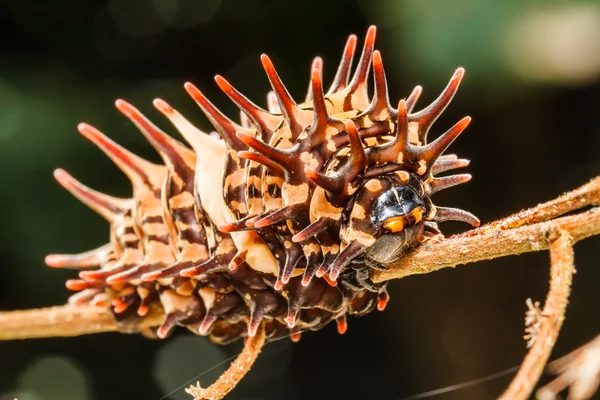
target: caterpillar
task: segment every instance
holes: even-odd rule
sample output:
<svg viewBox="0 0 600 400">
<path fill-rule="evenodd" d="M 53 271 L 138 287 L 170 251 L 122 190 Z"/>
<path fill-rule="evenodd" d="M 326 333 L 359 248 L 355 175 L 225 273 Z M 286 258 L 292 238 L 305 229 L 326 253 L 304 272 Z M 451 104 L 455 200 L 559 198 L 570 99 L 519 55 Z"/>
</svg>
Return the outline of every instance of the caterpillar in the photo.
<svg viewBox="0 0 600 400">
<path fill-rule="evenodd" d="M 160 129 L 129 103 L 117 99 L 115 107 L 131 121 L 158 152 L 165 164 L 154 164 L 131 153 L 88 124 L 79 124 L 78 131 L 103 151 L 132 181 L 132 198 L 116 198 L 87 187 L 60 168 L 55 171 L 57 181 L 81 201 L 110 223 L 110 243 L 84 253 L 47 255 L 46 262 L 50 267 L 79 269 L 78 278 L 66 281 L 67 289 L 77 291 L 68 302 L 109 307 L 121 328 L 157 338 L 167 338 L 178 324 L 221 345 L 255 334 L 262 323 L 269 340 L 288 332 L 296 342 L 303 330 L 317 330 L 335 320 L 340 334 L 347 330 L 346 315 L 360 316 L 385 307 L 389 299 L 385 284 L 371 281 L 371 272 L 401 258 L 408 250 L 441 233 L 437 223 L 454 219 L 478 226 L 480 221 L 468 211 L 434 205 L 430 197 L 436 192 L 471 180 L 470 174 L 438 176 L 444 172 L 468 166 L 469 161 L 444 152 L 471 122 L 467 116 L 433 141 L 428 140 L 429 130 L 454 97 L 465 72 L 459 67 L 437 99 L 420 111 L 412 111 L 423 89 L 419 86 L 395 105 L 390 103 L 381 53 L 374 49 L 376 28 L 369 27 L 357 66 L 352 67 L 358 37 L 349 36 L 332 84 L 325 92 L 322 81 L 323 60 L 318 56 L 312 63 L 309 88 L 305 100 L 298 103 L 288 92 L 269 57 L 262 54 L 261 61 L 272 89 L 267 96 L 267 110 L 253 103 L 221 76 L 215 76 L 216 83 L 241 111 L 240 122 L 235 122 L 215 107 L 194 84 L 185 83 L 185 89 L 213 125 L 217 133 L 203 133 L 161 98 L 152 102 L 190 145 L 185 145 Z M 136 329 L 136 324 L 150 312 L 164 314 L 164 322 L 157 328 Z M 367 89 L 371 68 L 373 85 L 372 96 Z"/>
</svg>

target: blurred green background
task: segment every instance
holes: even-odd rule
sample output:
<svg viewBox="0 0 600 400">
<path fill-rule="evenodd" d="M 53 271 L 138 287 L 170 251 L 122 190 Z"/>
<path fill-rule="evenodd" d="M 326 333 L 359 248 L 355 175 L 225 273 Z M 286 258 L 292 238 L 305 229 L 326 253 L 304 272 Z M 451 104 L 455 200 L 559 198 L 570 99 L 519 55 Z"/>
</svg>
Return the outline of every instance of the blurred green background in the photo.
<svg viewBox="0 0 600 400">
<path fill-rule="evenodd" d="M 0 231 L 0 309 L 9 310 L 62 304 L 69 294 L 63 284 L 74 273 L 48 269 L 42 259 L 49 252 L 78 252 L 98 246 L 107 240 L 107 224 L 60 188 L 52 179 L 53 168 L 62 167 L 91 187 L 119 196 L 129 196 L 131 186 L 113 164 L 76 132 L 76 123 L 86 121 L 142 156 L 159 160 L 134 127 L 112 107 L 115 98 L 126 98 L 173 135 L 171 127 L 151 105 L 152 98 L 162 97 L 205 131 L 211 126 L 181 86 L 191 80 L 231 117 L 239 114 L 211 79 L 221 73 L 250 98 L 262 105 L 269 86 L 258 57 L 262 52 L 269 53 L 292 94 L 303 98 L 313 56 L 324 56 L 326 83 L 331 80 L 347 36 L 355 32 L 361 39 L 370 23 L 379 26 L 377 48 L 382 51 L 392 102 L 409 94 L 416 83 L 425 86 L 418 108 L 435 99 L 457 66 L 466 67 L 466 78 L 454 102 L 433 129 L 441 134 L 464 114 L 475 120 L 451 150 L 471 160 L 472 183 L 435 195 L 435 203 L 469 209 L 486 222 L 539 203 L 586 182 L 600 172 L 600 5 L 599 1 L 368 0 L 346 1 L 139 0 L 81 1 L 4 0 L 0 5 L 0 206 L 3 227 Z M 522 337 L 526 297 L 543 301 L 548 285 L 548 253 L 506 258 L 390 283 L 391 302 L 385 312 L 349 320 L 349 332 L 339 337 L 334 326 L 305 335 L 297 345 L 284 340 L 268 345 L 252 371 L 229 399 L 395 399 L 501 371 L 519 364 L 526 350 Z M 199 374 L 201 383 L 211 383 L 227 365 L 219 363 L 240 351 L 239 344 L 220 348 L 180 328 L 172 338 L 158 342 L 134 335 L 118 334 L 0 343 L 0 399 L 39 400 L 146 399 L 189 399 L 180 386 Z M 589 340 L 600 330 L 598 237 L 576 245 L 577 273 L 567 318 L 553 356 L 561 355 Z M 511 377 L 507 376 L 434 399 L 494 399 Z M 443 228 L 450 234 L 467 228 L 452 222 Z"/>
</svg>

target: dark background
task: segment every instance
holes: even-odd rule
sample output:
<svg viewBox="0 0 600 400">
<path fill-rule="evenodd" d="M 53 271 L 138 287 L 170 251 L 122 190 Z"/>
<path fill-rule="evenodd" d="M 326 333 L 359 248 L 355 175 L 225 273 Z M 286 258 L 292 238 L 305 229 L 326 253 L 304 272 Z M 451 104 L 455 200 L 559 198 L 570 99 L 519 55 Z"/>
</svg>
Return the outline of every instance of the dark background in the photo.
<svg viewBox="0 0 600 400">
<path fill-rule="evenodd" d="M 52 169 L 62 166 L 91 187 L 119 196 L 129 196 L 130 184 L 105 156 L 75 131 L 78 121 L 91 123 L 128 148 L 149 159 L 159 160 L 134 127 L 113 108 L 115 98 L 126 98 L 174 136 L 170 124 L 150 105 L 155 96 L 166 100 L 205 131 L 211 127 L 181 86 L 191 80 L 231 117 L 239 114 L 211 80 L 219 72 L 258 104 L 263 104 L 269 86 L 258 58 L 263 51 L 271 56 L 293 96 L 304 97 L 312 56 L 324 57 L 326 85 L 331 80 L 347 36 L 354 32 L 362 39 L 369 24 L 378 24 L 377 48 L 382 51 L 393 104 L 420 83 L 425 91 L 417 107 L 423 107 L 438 95 L 457 66 L 465 66 L 467 73 L 456 99 L 432 130 L 439 135 L 465 114 L 473 116 L 474 121 L 451 151 L 471 159 L 472 183 L 435 195 L 435 203 L 468 209 L 487 222 L 536 204 L 583 184 L 600 171 L 600 5 L 593 1 L 414 1 L 210 0 L 2 1 L 0 7 L 0 204 L 2 227 L 0 231 L 0 309 L 23 309 L 64 303 L 69 294 L 63 283 L 75 273 L 45 268 L 43 256 L 52 252 L 80 252 L 106 242 L 107 224 L 60 188 L 52 178 Z M 526 351 L 522 337 L 526 297 L 542 301 L 548 288 L 548 253 L 506 258 L 390 282 L 391 301 L 385 312 L 349 319 L 349 331 L 340 338 L 334 326 L 304 334 L 298 345 L 283 339 L 267 346 L 253 370 L 229 399 L 394 399 L 491 374 L 518 365 Z M 175 389 L 168 399 L 189 399 L 178 386 L 200 374 L 205 386 L 215 380 L 227 363 L 207 371 L 240 350 L 239 344 L 221 348 L 180 328 L 172 338 L 156 342 L 136 335 L 113 334 L 0 343 L 0 399 L 158 399 Z M 599 238 L 593 238 L 576 245 L 577 272 L 567 318 L 553 356 L 562 355 L 592 338 L 598 332 Z M 495 398 L 509 382 L 510 375 L 435 399 Z M 457 232 L 467 227 L 449 222 L 444 232 Z"/>
</svg>

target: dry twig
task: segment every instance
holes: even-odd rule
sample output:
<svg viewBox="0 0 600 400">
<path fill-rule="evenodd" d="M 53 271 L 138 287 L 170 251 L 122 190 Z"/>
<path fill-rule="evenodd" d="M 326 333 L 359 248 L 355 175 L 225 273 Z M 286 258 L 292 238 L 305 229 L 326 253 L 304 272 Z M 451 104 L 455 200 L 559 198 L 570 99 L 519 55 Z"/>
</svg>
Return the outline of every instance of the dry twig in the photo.
<svg viewBox="0 0 600 400">
<path fill-rule="evenodd" d="M 194 400 L 217 400 L 221 399 L 237 386 L 239 382 L 251 368 L 260 353 L 265 341 L 265 331 L 262 325 L 255 336 L 246 339 L 243 351 L 237 357 L 226 371 L 221 375 L 217 381 L 207 388 L 201 388 L 199 381 L 195 386 L 191 386 L 185 391 L 190 395 L 194 396 Z"/>
<path fill-rule="evenodd" d="M 542 313 L 544 317 L 541 323 L 533 345 L 526 356 L 517 374 L 500 399 L 505 400 L 528 399 L 542 373 L 557 338 L 564 319 L 574 269 L 574 255 L 570 236 L 564 232 L 557 232 L 556 237 L 552 241 L 550 249 L 551 263 L 551 274 L 550 287 Z"/>
</svg>

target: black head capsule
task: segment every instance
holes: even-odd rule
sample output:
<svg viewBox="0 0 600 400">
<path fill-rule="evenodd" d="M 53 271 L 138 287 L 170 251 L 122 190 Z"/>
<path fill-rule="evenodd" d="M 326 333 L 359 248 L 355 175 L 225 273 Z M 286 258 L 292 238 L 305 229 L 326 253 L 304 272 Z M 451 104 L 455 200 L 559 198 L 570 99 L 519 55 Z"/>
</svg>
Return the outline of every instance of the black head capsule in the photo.
<svg viewBox="0 0 600 400">
<path fill-rule="evenodd" d="M 407 250 L 416 245 L 424 230 L 424 219 L 430 212 L 430 200 L 422 192 L 419 185 L 409 183 L 401 185 L 393 186 L 378 197 L 375 201 L 372 208 L 371 221 L 374 227 L 378 228 L 378 237 L 376 241 L 367 251 L 363 261 L 371 265 L 392 263 L 400 258 Z"/>
<path fill-rule="evenodd" d="M 420 222 L 427 213 L 426 208 L 426 203 L 413 187 L 409 185 L 404 185 L 393 187 L 378 197 L 374 204 L 372 212 L 371 221 L 375 226 L 378 226 L 389 232 L 397 233 L 403 230 L 407 227 L 414 225 Z"/>
</svg>

